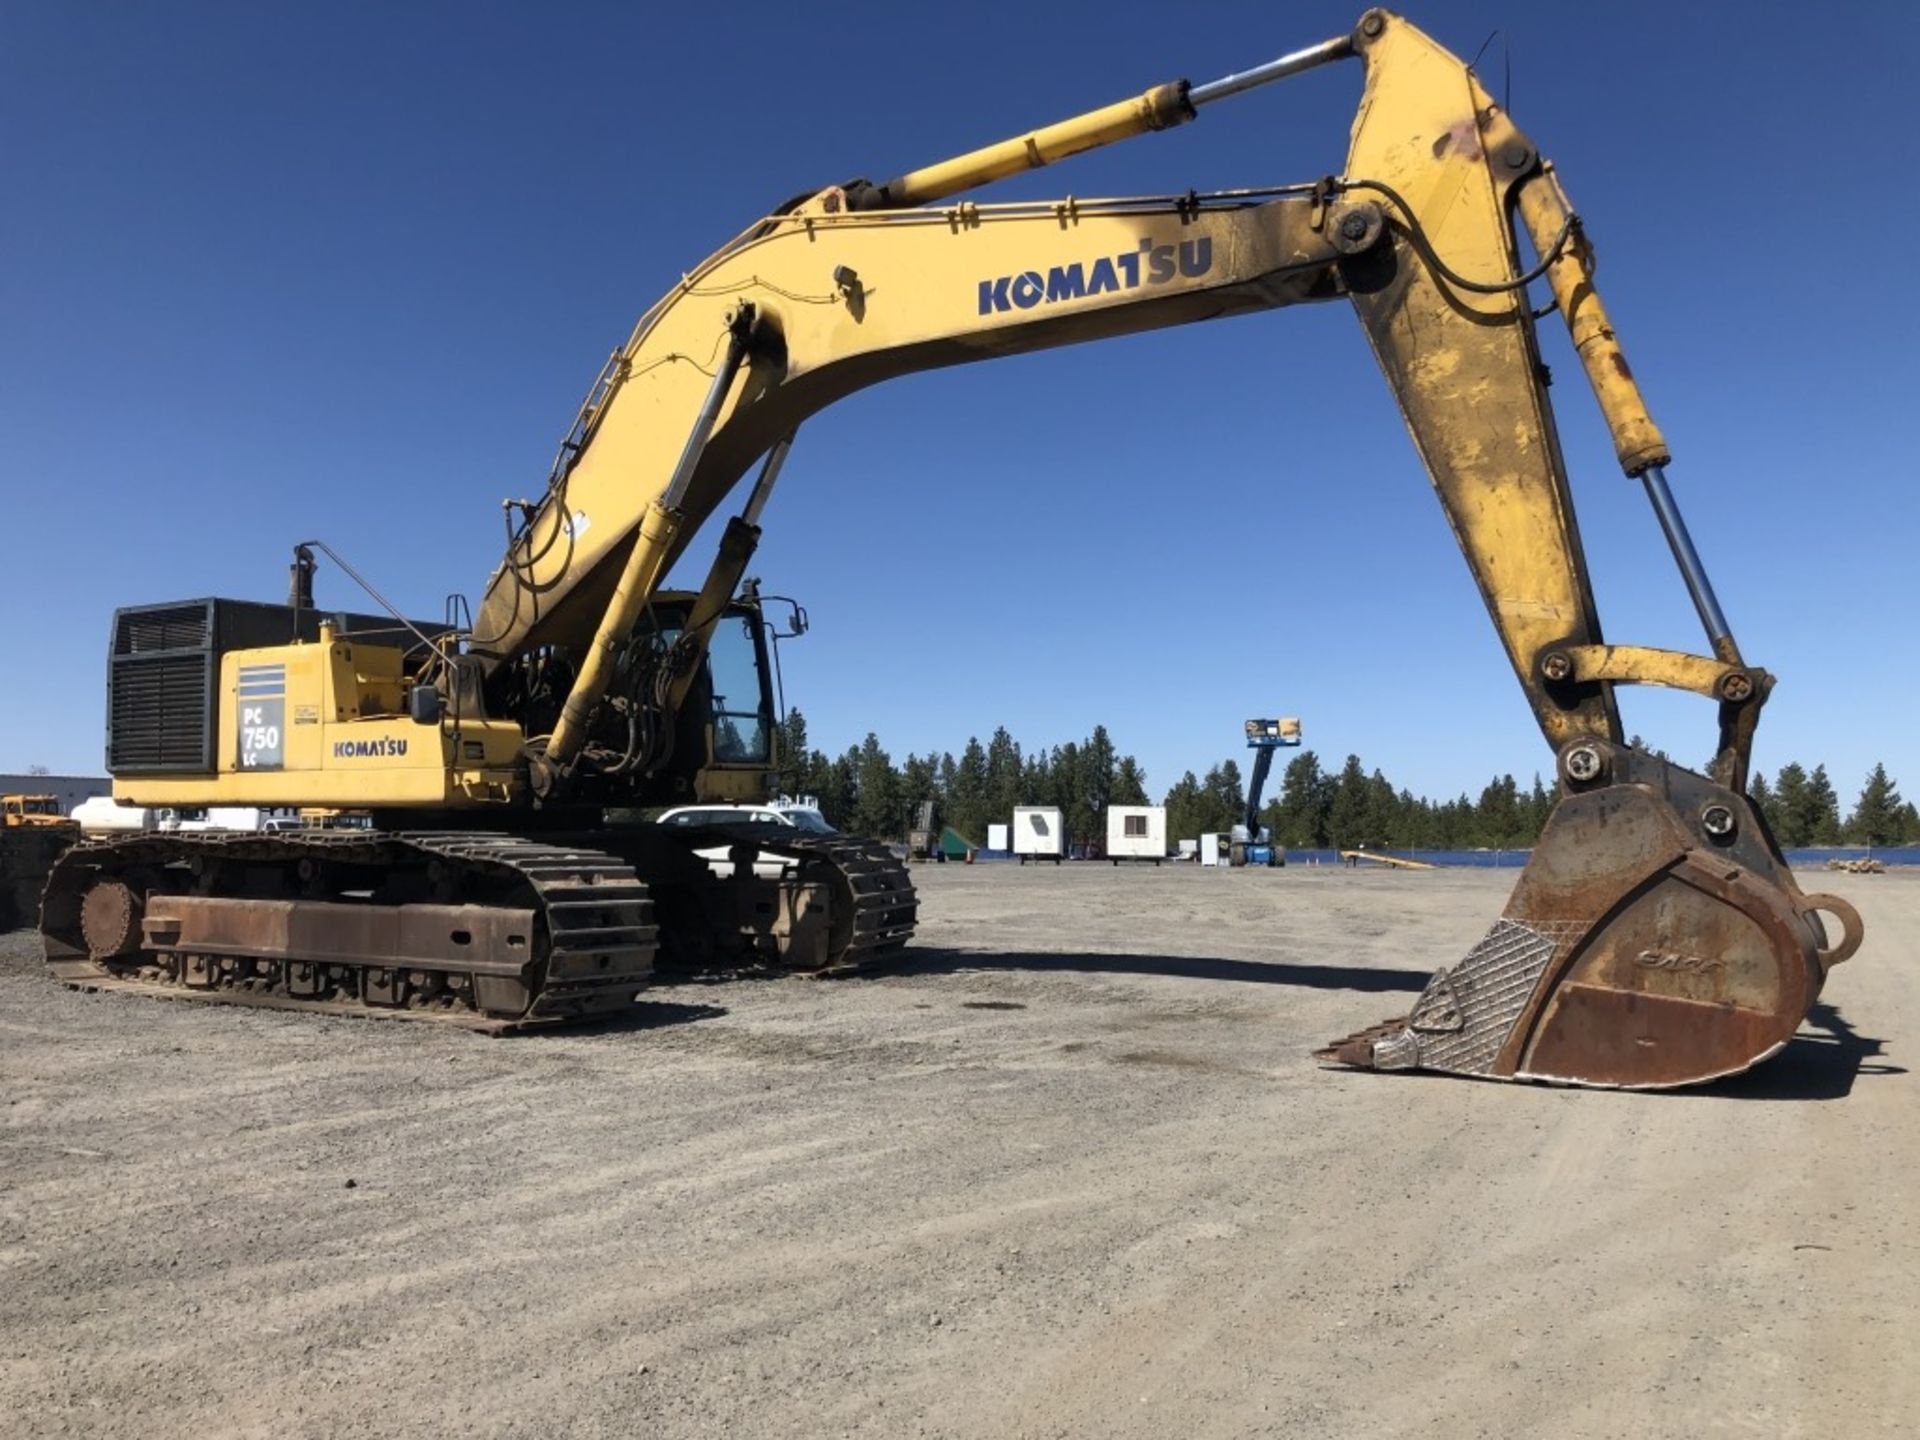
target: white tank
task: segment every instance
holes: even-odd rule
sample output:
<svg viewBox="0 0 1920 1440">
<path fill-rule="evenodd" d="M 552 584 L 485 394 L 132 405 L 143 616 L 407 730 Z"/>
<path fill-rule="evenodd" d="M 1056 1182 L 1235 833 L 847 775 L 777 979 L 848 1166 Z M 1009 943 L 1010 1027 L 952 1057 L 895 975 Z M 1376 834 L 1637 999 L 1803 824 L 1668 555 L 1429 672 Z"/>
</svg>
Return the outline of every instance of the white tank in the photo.
<svg viewBox="0 0 1920 1440">
<path fill-rule="evenodd" d="M 262 827 L 265 811 L 256 807 L 210 807 L 204 810 L 163 808 L 157 812 L 156 828 L 164 832 L 201 832 L 217 830 L 236 831 L 259 831 Z"/>
<path fill-rule="evenodd" d="M 92 835 L 147 831 L 155 828 L 155 813 L 149 808 L 120 805 L 110 797 L 96 796 L 82 801 L 72 812 L 71 817 L 81 825 L 83 834 Z"/>
<path fill-rule="evenodd" d="M 212 807 L 206 811 L 208 828 L 222 830 L 261 831 L 266 811 L 256 807 Z"/>
</svg>

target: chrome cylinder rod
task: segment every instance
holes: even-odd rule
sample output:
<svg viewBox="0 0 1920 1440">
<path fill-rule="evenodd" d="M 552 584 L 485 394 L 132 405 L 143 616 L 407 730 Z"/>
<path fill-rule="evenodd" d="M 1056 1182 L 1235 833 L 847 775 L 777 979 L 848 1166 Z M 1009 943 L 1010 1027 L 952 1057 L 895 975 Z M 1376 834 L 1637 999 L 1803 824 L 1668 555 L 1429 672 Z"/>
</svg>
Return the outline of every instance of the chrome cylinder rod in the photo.
<svg viewBox="0 0 1920 1440">
<path fill-rule="evenodd" d="M 740 517 L 746 524 L 757 526 L 762 512 L 798 431 L 791 432 L 776 443 L 768 453 L 754 487 Z"/>
<path fill-rule="evenodd" d="M 1264 84 L 1292 76 L 1326 63 L 1350 57 L 1354 53 L 1351 36 L 1338 36 L 1257 66 L 1190 89 L 1187 98 L 1195 108 Z"/>
<path fill-rule="evenodd" d="M 1641 479 L 1703 625 L 1717 655 L 1732 663 L 1738 663 L 1739 655 L 1728 625 L 1664 474 L 1664 467 L 1655 465 L 1643 470 Z"/>
<path fill-rule="evenodd" d="M 1182 81 L 1159 85 L 1141 95 L 897 176 L 880 186 L 853 187 L 847 200 L 857 210 L 900 208 L 924 204 L 1140 134 L 1167 129 L 1194 120 L 1198 106 L 1354 54 L 1351 38 L 1338 37 L 1196 88 Z"/>
<path fill-rule="evenodd" d="M 753 317 L 751 306 L 742 306 L 739 312 L 728 317 L 729 334 L 726 353 L 714 377 L 667 485 L 658 502 L 663 509 L 677 510 L 681 504 L 739 368 L 746 356 Z"/>
</svg>

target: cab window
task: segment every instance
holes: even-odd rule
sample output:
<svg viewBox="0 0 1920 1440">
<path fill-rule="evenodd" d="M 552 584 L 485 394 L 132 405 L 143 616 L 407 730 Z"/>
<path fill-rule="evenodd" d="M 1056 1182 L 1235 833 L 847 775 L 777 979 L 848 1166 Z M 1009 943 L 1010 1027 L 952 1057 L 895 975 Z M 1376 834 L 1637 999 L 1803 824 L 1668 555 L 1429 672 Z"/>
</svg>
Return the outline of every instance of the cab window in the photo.
<svg viewBox="0 0 1920 1440">
<path fill-rule="evenodd" d="M 771 718 L 765 710 L 754 617 L 739 614 L 727 616 L 716 625 L 710 642 L 708 661 L 713 693 L 713 752 L 716 762 L 737 764 L 764 764 L 770 760 Z"/>
</svg>

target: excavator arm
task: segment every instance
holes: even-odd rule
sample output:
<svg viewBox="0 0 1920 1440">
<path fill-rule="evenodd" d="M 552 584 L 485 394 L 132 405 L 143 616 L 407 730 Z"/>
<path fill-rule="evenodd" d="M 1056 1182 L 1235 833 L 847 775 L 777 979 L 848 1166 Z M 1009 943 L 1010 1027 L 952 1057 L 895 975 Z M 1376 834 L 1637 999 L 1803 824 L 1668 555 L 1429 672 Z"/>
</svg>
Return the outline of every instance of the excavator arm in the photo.
<svg viewBox="0 0 1920 1440">
<path fill-rule="evenodd" d="M 1859 944 L 1858 920 L 1840 900 L 1803 894 L 1742 791 L 1754 721 L 1773 681 L 1742 661 L 1665 482 L 1666 452 L 1595 289 L 1591 246 L 1551 166 L 1457 58 L 1399 17 L 1373 10 L 1351 34 L 1208 86 L 1174 85 L 889 181 L 827 187 L 757 224 L 689 274 L 647 313 L 596 384 L 539 503 L 488 585 L 468 649 L 483 672 L 550 645 L 584 657 L 557 725 L 529 747 L 536 790 L 565 793 L 623 646 L 670 566 L 760 455 L 780 454 L 805 417 L 859 388 L 903 373 L 1306 302 L 1345 298 L 1354 305 L 1540 727 L 1556 754 L 1564 799 L 1495 931 L 1450 974 L 1443 970 L 1410 1016 L 1339 1043 L 1328 1054 L 1349 1063 L 1603 1084 L 1674 1085 L 1740 1070 L 1787 1040 L 1833 965 Z M 986 204 L 951 198 L 1018 170 L 1193 117 L 1199 106 L 1315 64 L 1361 58 L 1367 77 L 1344 175 L 1309 184 L 1186 196 Z M 1709 635 L 1710 656 L 1608 644 L 1600 628 L 1547 392 L 1528 285 L 1547 284 L 1611 431 L 1622 468 L 1646 487 Z M 1719 749 L 1709 777 L 1690 774 L 1624 745 L 1613 687 L 1637 682 L 1679 686 L 1719 705 Z M 765 471 L 739 524 L 755 525 L 772 477 Z M 1841 916 L 1847 937 L 1829 947 L 1817 910 Z"/>
</svg>

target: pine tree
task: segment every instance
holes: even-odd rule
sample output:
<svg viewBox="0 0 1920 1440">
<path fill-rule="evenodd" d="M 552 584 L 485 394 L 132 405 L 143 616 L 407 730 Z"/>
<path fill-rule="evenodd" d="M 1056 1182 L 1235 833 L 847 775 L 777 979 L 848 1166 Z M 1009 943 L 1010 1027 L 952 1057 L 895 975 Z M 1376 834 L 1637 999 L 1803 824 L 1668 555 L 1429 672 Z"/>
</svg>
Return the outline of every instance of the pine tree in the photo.
<svg viewBox="0 0 1920 1440">
<path fill-rule="evenodd" d="M 822 751 L 816 749 L 808 751 L 802 772 L 800 793 L 818 798 L 824 794 L 829 781 L 832 761 Z"/>
<path fill-rule="evenodd" d="M 807 774 L 810 757 L 805 719 L 798 707 L 788 711 L 778 727 L 778 745 L 779 783 L 782 793 L 793 796 L 807 793 Z"/>
<path fill-rule="evenodd" d="M 1525 826 L 1524 843 L 1529 846 L 1537 843 L 1547 821 L 1556 805 L 1556 793 L 1546 788 L 1540 775 L 1537 771 L 1533 779 L 1533 785 L 1525 806 Z"/>
<path fill-rule="evenodd" d="M 1234 826 L 1244 823 L 1246 802 L 1243 778 L 1236 760 L 1230 757 L 1223 761 L 1208 774 L 1208 786 L 1215 824 L 1211 827 L 1224 833 L 1231 831 Z"/>
<path fill-rule="evenodd" d="M 1032 804 L 1048 803 L 1054 789 L 1053 773 L 1048 752 L 1037 748 L 1024 760 L 1022 770 L 1021 803 Z"/>
<path fill-rule="evenodd" d="M 815 752 L 820 765 L 811 788 L 818 800 L 823 814 L 837 829 L 850 830 L 854 827 L 857 788 L 858 747 L 852 747 L 842 756 L 829 760 L 823 753 Z"/>
<path fill-rule="evenodd" d="M 1117 763 L 1110 803 L 1117 805 L 1147 805 L 1146 775 L 1132 755 L 1121 756 Z"/>
<path fill-rule="evenodd" d="M 1876 764 L 1866 782 L 1846 827 L 1847 838 L 1850 843 L 1877 846 L 1895 844 L 1904 839 L 1905 806 L 1893 782 L 1887 775 L 1884 764 Z"/>
<path fill-rule="evenodd" d="M 897 793 L 902 812 L 902 828 L 910 828 L 916 822 L 919 809 L 927 800 L 934 800 L 940 817 L 944 821 L 944 811 L 937 776 L 937 760 L 930 754 L 924 758 L 909 754 L 899 767 Z"/>
<path fill-rule="evenodd" d="M 1089 830 L 1088 811 L 1079 794 L 1080 752 L 1077 742 L 1070 742 L 1053 750 L 1050 766 L 1050 787 L 1045 802 L 1061 810 L 1069 843 L 1086 838 Z"/>
<path fill-rule="evenodd" d="M 852 820 L 848 827 L 853 833 L 880 839 L 896 838 L 903 831 L 897 776 L 888 753 L 881 746 L 876 733 L 869 732 L 861 746 L 848 754 L 856 776 Z"/>
<path fill-rule="evenodd" d="M 1206 805 L 1199 782 L 1189 769 L 1167 792 L 1162 802 L 1166 808 L 1169 840 L 1194 839 L 1214 828 L 1206 823 Z"/>
<path fill-rule="evenodd" d="M 948 792 L 949 824 L 970 843 L 977 845 L 985 843 L 987 823 L 991 820 L 1000 823 L 1011 823 L 1011 810 L 1002 816 L 992 813 L 989 801 L 986 752 L 976 737 L 970 737 L 956 766 L 954 776 Z"/>
<path fill-rule="evenodd" d="M 1777 840 L 1780 828 L 1775 795 L 1764 773 L 1756 767 L 1752 775 L 1748 789 L 1749 797 Z"/>
<path fill-rule="evenodd" d="M 1113 802 L 1116 775 L 1117 757 L 1110 737 L 1104 726 L 1096 725 L 1080 751 L 1078 787 L 1096 828 L 1104 826 L 1106 811 Z"/>
<path fill-rule="evenodd" d="M 1841 827 L 1837 796 L 1823 764 L 1817 765 L 1809 778 L 1807 787 L 1809 822 L 1809 845 L 1830 846 L 1841 843 Z"/>
<path fill-rule="evenodd" d="M 1368 781 L 1358 755 L 1350 754 L 1334 785 L 1327 821 L 1331 846 L 1343 849 L 1359 848 L 1375 839 L 1367 833 L 1369 828 Z"/>
<path fill-rule="evenodd" d="M 1634 733 L 1627 741 L 1629 748 L 1641 751 L 1663 761 L 1670 761 L 1670 757 L 1665 750 L 1650 747 L 1640 735 Z"/>
<path fill-rule="evenodd" d="M 1439 848 L 1448 849 L 1472 848 L 1476 843 L 1476 814 L 1472 803 L 1464 793 L 1438 807 L 1436 818 L 1437 842 Z"/>
<path fill-rule="evenodd" d="M 1526 842 L 1516 782 L 1510 774 L 1497 777 L 1483 791 L 1476 809 L 1478 844 L 1497 849 L 1523 848 Z"/>
<path fill-rule="evenodd" d="M 1202 832 L 1222 832 L 1230 827 L 1231 821 L 1223 822 L 1223 807 L 1220 803 L 1221 778 L 1218 764 L 1210 768 L 1198 783 L 1198 823 Z"/>
<path fill-rule="evenodd" d="M 1780 768 L 1773 786 L 1774 813 L 1770 818 L 1777 843 L 1784 848 L 1797 848 L 1809 844 L 1810 823 L 1807 774 L 1797 762 L 1790 762 Z"/>
<path fill-rule="evenodd" d="M 1396 792 L 1381 770 L 1375 769 L 1367 779 L 1366 828 L 1371 844 L 1388 848 L 1404 848 L 1408 843 Z"/>
<path fill-rule="evenodd" d="M 1408 849 L 1436 849 L 1435 827 L 1436 820 L 1434 807 L 1428 802 L 1415 797 L 1404 786 L 1398 793 L 1396 800 L 1400 821 L 1402 839 L 1396 842 Z"/>
<path fill-rule="evenodd" d="M 1288 762 L 1283 777 L 1279 795 L 1266 820 L 1277 842 L 1296 848 L 1327 848 L 1330 843 L 1328 825 L 1334 782 L 1322 772 L 1315 751 L 1303 750 Z"/>
<path fill-rule="evenodd" d="M 995 729 L 985 751 L 985 800 L 988 812 L 981 823 L 1010 823 L 1014 806 L 1049 802 L 1025 792 L 1022 757 L 1019 746 L 1003 726 Z"/>
</svg>

